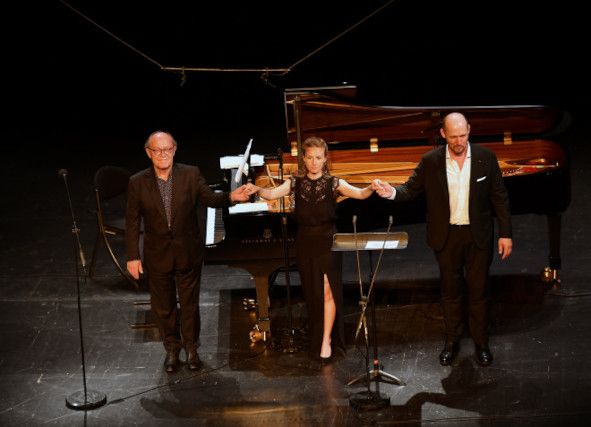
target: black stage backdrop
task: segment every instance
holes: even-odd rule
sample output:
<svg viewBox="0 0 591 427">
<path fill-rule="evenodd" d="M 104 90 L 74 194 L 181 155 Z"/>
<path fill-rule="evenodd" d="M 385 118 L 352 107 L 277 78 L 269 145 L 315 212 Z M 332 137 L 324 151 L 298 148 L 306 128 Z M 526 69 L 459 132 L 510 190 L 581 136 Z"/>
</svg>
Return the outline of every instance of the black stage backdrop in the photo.
<svg viewBox="0 0 591 427">
<path fill-rule="evenodd" d="M 12 142 L 18 137 L 19 145 L 35 144 L 35 151 L 28 149 L 26 154 L 84 156 L 87 151 L 100 149 L 113 159 L 129 150 L 142 156 L 138 148 L 153 129 L 167 129 L 194 151 L 184 153 L 191 158 L 205 152 L 208 163 L 218 155 L 238 153 L 252 136 L 255 140 L 255 152 L 273 151 L 286 144 L 282 93 L 284 88 L 336 85 L 346 82 L 358 86 L 359 101 L 379 105 L 469 105 L 546 103 L 562 106 L 584 117 L 589 105 L 589 66 L 585 66 L 584 15 L 573 0 L 547 5 L 534 1 L 506 1 L 486 2 L 460 1 L 434 2 L 405 0 L 340 2 L 334 1 L 277 2 L 113 1 L 91 2 L 72 0 L 68 1 L 22 2 L 7 14 L 8 25 L 3 29 L 6 102 L 3 115 Z M 180 73 L 161 72 L 159 65 L 174 67 L 283 68 L 297 64 L 284 76 L 270 74 L 266 80 L 262 73 L 187 73 L 184 80 Z M 382 6 L 386 7 L 301 63 L 296 63 Z M 95 26 L 72 8 L 94 21 Z M 124 45 L 123 41 L 137 49 L 139 53 Z"/>
</svg>

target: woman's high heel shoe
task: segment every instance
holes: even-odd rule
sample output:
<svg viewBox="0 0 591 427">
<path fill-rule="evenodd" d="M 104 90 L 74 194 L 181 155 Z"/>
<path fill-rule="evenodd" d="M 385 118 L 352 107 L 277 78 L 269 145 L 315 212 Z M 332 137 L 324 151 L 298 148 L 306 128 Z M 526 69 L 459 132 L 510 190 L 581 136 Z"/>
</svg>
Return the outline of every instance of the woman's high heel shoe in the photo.
<svg viewBox="0 0 591 427">
<path fill-rule="evenodd" d="M 328 357 L 324 357 L 320 356 L 319 358 L 322 365 L 327 365 L 331 364 L 334 360 L 334 358 L 332 354 Z"/>
</svg>

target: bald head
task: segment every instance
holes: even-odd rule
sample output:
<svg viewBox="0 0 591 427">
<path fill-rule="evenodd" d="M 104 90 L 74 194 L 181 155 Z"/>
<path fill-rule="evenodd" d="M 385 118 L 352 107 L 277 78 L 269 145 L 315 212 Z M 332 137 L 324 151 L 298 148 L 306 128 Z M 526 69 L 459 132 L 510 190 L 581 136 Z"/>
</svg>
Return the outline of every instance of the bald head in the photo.
<svg viewBox="0 0 591 427">
<path fill-rule="evenodd" d="M 444 117 L 440 131 L 441 136 L 446 140 L 451 154 L 460 157 L 465 156 L 466 152 L 470 130 L 470 126 L 467 121 L 464 115 L 458 112 L 453 112 L 448 114 Z"/>
<path fill-rule="evenodd" d="M 150 147 L 150 145 L 151 141 L 163 139 L 167 140 L 172 141 L 172 142 L 176 148 L 177 144 L 177 143 L 170 133 L 158 130 L 150 134 L 146 141 L 145 140 L 144 148 L 146 148 Z"/>
<path fill-rule="evenodd" d="M 458 112 L 453 112 L 446 115 L 443 120 L 442 124 L 442 128 L 447 132 L 451 131 L 453 129 L 465 129 L 469 131 L 469 125 L 464 115 Z"/>
<path fill-rule="evenodd" d="M 161 131 L 156 131 L 149 136 L 145 143 L 145 152 L 152 162 L 155 170 L 160 178 L 166 180 L 172 168 L 177 145 L 171 134 Z"/>
</svg>

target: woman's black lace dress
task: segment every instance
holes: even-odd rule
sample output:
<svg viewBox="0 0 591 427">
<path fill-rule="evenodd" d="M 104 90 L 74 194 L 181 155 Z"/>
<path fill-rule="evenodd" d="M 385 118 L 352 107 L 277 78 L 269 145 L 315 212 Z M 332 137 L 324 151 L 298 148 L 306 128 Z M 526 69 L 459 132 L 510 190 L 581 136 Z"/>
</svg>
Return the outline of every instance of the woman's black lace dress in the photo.
<svg viewBox="0 0 591 427">
<path fill-rule="evenodd" d="M 307 306 L 310 334 L 310 356 L 319 357 L 322 341 L 324 318 L 324 286 L 323 275 L 327 273 L 336 307 L 335 323 L 332 330 L 331 343 L 333 349 L 337 347 L 344 349 L 343 297 L 341 276 L 342 268 L 342 253 L 331 251 L 332 244 L 335 231 L 337 187 L 339 178 L 328 175 L 324 175 L 315 180 L 306 177 L 292 177 L 292 189 L 295 202 L 295 215 L 298 226 L 296 238 L 296 252 L 298 268 L 300 274 L 304 296 Z"/>
</svg>

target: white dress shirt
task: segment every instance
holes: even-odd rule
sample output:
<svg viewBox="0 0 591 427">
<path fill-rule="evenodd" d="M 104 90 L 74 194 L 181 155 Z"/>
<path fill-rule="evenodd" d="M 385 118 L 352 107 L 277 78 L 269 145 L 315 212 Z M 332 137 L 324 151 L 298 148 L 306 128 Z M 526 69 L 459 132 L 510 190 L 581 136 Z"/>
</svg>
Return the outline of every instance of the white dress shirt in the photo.
<svg viewBox="0 0 591 427">
<path fill-rule="evenodd" d="M 456 161 L 451 159 L 448 146 L 446 146 L 446 168 L 450 209 L 450 224 L 461 225 L 465 225 L 469 224 L 469 197 L 470 181 L 471 159 L 471 150 L 470 145 L 468 143 L 466 157 L 462 169 L 460 169 Z M 392 193 L 388 200 L 394 200 L 396 196 L 396 190 L 394 187 Z"/>
<path fill-rule="evenodd" d="M 450 224 L 459 225 L 465 225 L 469 224 L 469 199 L 470 181 L 471 159 L 471 152 L 470 145 L 468 143 L 466 157 L 460 170 L 458 163 L 452 159 L 449 153 L 449 147 L 446 147 L 446 166 L 450 211 Z"/>
</svg>

